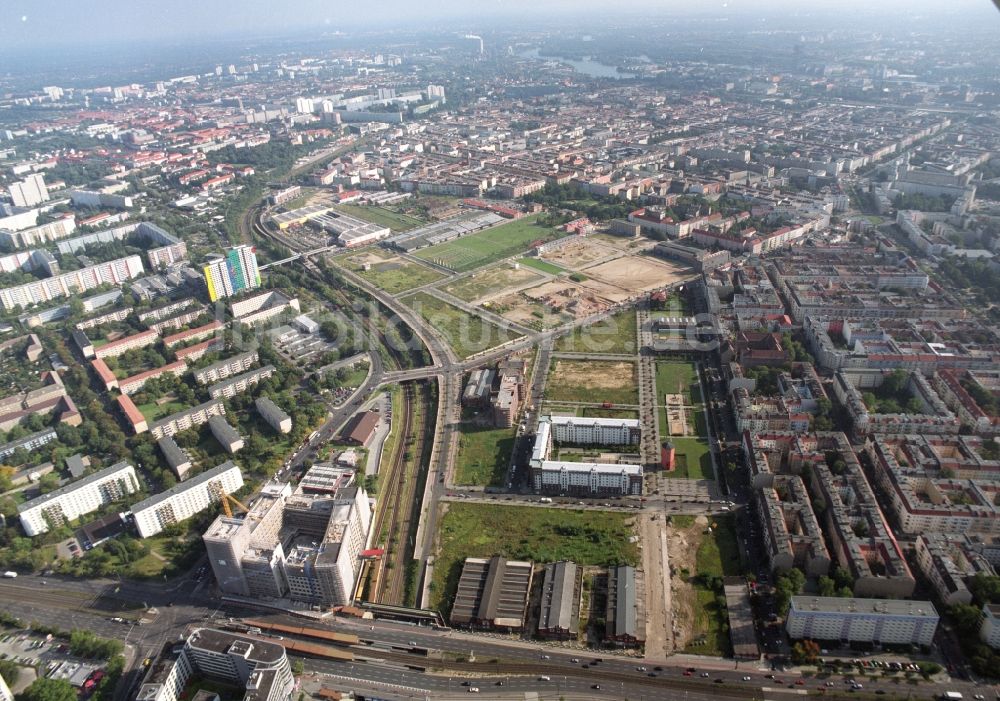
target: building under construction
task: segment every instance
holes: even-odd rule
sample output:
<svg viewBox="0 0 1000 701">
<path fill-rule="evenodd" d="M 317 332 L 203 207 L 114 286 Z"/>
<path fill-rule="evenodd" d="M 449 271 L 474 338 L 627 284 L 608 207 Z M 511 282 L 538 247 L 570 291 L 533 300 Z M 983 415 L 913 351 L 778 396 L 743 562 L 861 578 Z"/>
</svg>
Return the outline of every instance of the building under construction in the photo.
<svg viewBox="0 0 1000 701">
<path fill-rule="evenodd" d="M 317 465 L 310 469 L 295 492 L 288 483 L 272 482 L 265 486 L 245 514 L 238 516 L 227 514 L 217 518 L 202 537 L 220 590 L 228 594 L 271 599 L 285 598 L 327 606 L 349 604 L 360 569 L 360 557 L 365 548 L 371 523 L 371 507 L 365 490 L 356 485 L 354 471 L 326 465 Z M 301 485 L 324 484 L 322 491 L 304 489 Z"/>
</svg>

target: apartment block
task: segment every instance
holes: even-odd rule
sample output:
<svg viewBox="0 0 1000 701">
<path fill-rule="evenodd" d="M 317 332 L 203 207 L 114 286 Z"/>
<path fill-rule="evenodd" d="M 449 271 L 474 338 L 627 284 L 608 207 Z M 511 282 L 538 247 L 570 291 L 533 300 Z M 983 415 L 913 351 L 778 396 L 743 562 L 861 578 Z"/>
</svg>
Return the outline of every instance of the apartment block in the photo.
<svg viewBox="0 0 1000 701">
<path fill-rule="evenodd" d="M 290 432 L 292 428 L 292 421 L 291 417 L 276 405 L 273 401 L 266 397 L 260 397 L 255 400 L 255 407 L 260 415 L 272 428 L 280 433 L 286 434 Z"/>
<path fill-rule="evenodd" d="M 159 333 L 153 330 L 147 330 L 129 336 L 112 341 L 100 346 L 95 346 L 94 351 L 95 357 L 101 359 L 112 357 L 116 357 L 134 349 L 143 348 L 155 344 L 160 338 Z"/>
<path fill-rule="evenodd" d="M 811 577 L 828 574 L 831 558 L 824 541 L 823 534 L 802 480 L 798 475 L 775 475 L 773 485 L 762 487 L 755 492 L 756 507 L 770 568 L 775 572 L 788 571 L 795 566 Z"/>
<path fill-rule="evenodd" d="M 885 414 L 875 413 L 874 408 L 866 405 L 864 393 L 877 391 L 892 372 L 883 370 L 838 370 L 834 379 L 834 392 L 841 404 L 847 408 L 852 420 L 855 432 L 859 437 L 871 433 L 885 433 L 956 434 L 960 428 L 960 422 L 921 374 L 908 371 L 906 390 L 909 400 L 917 404 L 919 410 Z"/>
<path fill-rule="evenodd" d="M 247 245 L 241 245 L 229 249 L 224 255 L 209 263 L 204 269 L 204 275 L 208 290 L 210 300 L 214 302 L 219 299 L 230 297 L 244 290 L 253 289 L 260 286 L 261 280 L 257 262 L 255 249 Z"/>
<path fill-rule="evenodd" d="M 208 421 L 209 427 L 216 440 L 226 452 L 233 454 L 244 448 L 245 442 L 236 429 L 221 416 L 211 416 Z"/>
<path fill-rule="evenodd" d="M 15 250 L 32 246 L 41 246 L 69 236 L 76 230 L 76 218 L 70 215 L 48 223 L 16 231 L 11 231 L 0 228 L 0 242 L 5 248 Z"/>
<path fill-rule="evenodd" d="M 643 480 L 643 469 L 641 465 L 613 463 L 593 463 L 554 461 L 549 459 L 553 447 L 556 421 L 567 443 L 573 443 L 605 445 L 604 440 L 638 442 L 638 421 L 631 420 L 600 419 L 546 416 L 540 419 L 529 461 L 532 481 L 535 491 L 548 494 L 599 495 L 641 495 Z M 612 442 L 607 445 L 618 445 L 629 444 Z M 579 428 L 573 426 L 574 422 L 580 422 Z"/>
<path fill-rule="evenodd" d="M 140 257 L 135 255 L 86 267 L 75 271 L 64 273 L 48 278 L 12 287 L 0 289 L 0 305 L 7 311 L 28 307 L 55 299 L 73 296 L 104 284 L 109 284 L 118 286 L 143 274 L 144 271 Z"/>
<path fill-rule="evenodd" d="M 238 354 L 224 359 L 193 372 L 193 376 L 198 383 L 205 385 L 217 382 L 232 375 L 249 370 L 259 359 L 259 353 L 255 350 Z"/>
<path fill-rule="evenodd" d="M 147 538 L 159 533 L 168 526 L 182 521 L 219 502 L 224 494 L 235 494 L 244 484 L 241 469 L 232 462 L 228 461 L 211 469 L 194 476 L 168 490 L 140 502 L 132 506 L 132 513 L 140 538 Z"/>
<path fill-rule="evenodd" d="M 18 506 L 19 519 L 26 534 L 31 537 L 45 533 L 51 528 L 64 525 L 109 503 L 116 501 L 139 490 L 139 483 L 133 466 L 123 461 L 68 484 L 58 489 L 33 499 Z"/>
<path fill-rule="evenodd" d="M 980 553 L 968 539 L 963 536 L 938 533 L 921 534 L 916 538 L 914 551 L 919 568 L 934 589 L 940 600 L 948 607 L 959 603 L 970 604 L 973 597 L 965 580 L 979 574 L 994 576 L 995 572 L 985 556 Z"/>
<path fill-rule="evenodd" d="M 940 618 L 930 601 L 909 601 L 857 598 L 793 596 L 786 620 L 786 629 L 790 638 L 851 643 L 867 643 L 903 645 L 912 644 L 930 647 Z"/>
<path fill-rule="evenodd" d="M 210 417 L 225 415 L 225 404 L 220 400 L 214 399 L 202 404 L 175 413 L 153 424 L 150 429 L 153 438 L 158 440 L 164 436 L 171 436 L 195 426 L 205 423 Z"/>
<path fill-rule="evenodd" d="M 172 334 L 164 337 L 163 342 L 165 347 L 169 349 L 183 343 L 188 343 L 201 340 L 219 333 L 224 327 L 223 323 L 218 320 L 214 320 L 205 325 Z"/>
<path fill-rule="evenodd" d="M 239 375 L 235 375 L 214 384 L 208 388 L 209 393 L 212 398 L 229 398 L 246 391 L 258 383 L 270 377 L 277 371 L 273 364 L 258 368 L 252 369 Z"/>
<path fill-rule="evenodd" d="M 916 534 L 932 532 L 978 534 L 986 536 L 1000 534 L 1000 481 L 978 479 L 960 479 L 935 468 L 934 463 L 925 461 L 909 462 L 908 453 L 903 447 L 909 442 L 904 438 L 875 436 L 868 441 L 865 448 L 872 460 L 874 481 L 888 502 L 903 532 L 907 534 Z"/>
<path fill-rule="evenodd" d="M 289 297 L 278 291 L 267 291 L 231 304 L 231 311 L 234 321 L 251 328 L 271 318 L 289 310 L 293 310 L 297 313 L 301 311 L 298 299 Z"/>
</svg>

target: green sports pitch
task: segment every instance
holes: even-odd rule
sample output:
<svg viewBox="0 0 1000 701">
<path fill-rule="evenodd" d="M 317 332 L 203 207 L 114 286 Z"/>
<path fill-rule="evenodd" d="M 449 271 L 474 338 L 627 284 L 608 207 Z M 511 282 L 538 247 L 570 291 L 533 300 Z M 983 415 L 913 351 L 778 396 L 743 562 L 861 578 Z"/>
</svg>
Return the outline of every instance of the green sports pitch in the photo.
<svg viewBox="0 0 1000 701">
<path fill-rule="evenodd" d="M 523 252 L 535 241 L 548 241 L 558 238 L 563 233 L 549 227 L 543 227 L 536 224 L 537 216 L 531 216 L 504 224 L 451 241 L 417 251 L 414 256 L 459 272 L 471 270 Z"/>
</svg>

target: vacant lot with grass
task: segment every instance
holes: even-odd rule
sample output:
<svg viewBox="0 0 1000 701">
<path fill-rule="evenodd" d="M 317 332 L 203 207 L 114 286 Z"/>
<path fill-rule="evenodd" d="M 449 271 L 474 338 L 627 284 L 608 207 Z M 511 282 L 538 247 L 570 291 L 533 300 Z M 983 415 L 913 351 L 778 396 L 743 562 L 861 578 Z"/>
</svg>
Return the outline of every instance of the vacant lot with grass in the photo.
<svg viewBox="0 0 1000 701">
<path fill-rule="evenodd" d="M 721 578 L 740 574 L 741 568 L 732 518 L 729 514 L 708 520 L 704 516 L 671 516 L 668 536 L 671 552 L 674 594 L 678 615 L 675 622 L 680 632 L 680 641 L 684 652 L 706 655 L 721 656 L 729 653 L 728 618 Z"/>
<path fill-rule="evenodd" d="M 451 503 L 441 521 L 438 550 L 431 587 L 431 606 L 443 611 L 450 611 L 464 559 L 468 557 L 490 557 L 498 554 L 513 559 L 545 563 L 567 559 L 582 565 L 638 564 L 639 555 L 637 545 L 629 542 L 634 518 L 629 514 L 603 513 L 598 520 L 589 512 L 535 507 Z"/>
<path fill-rule="evenodd" d="M 703 438 L 673 436 L 668 438 L 675 447 L 676 465 L 676 470 L 664 474 L 667 476 L 680 478 L 703 479 L 710 479 L 714 478 L 707 440 Z"/>
<path fill-rule="evenodd" d="M 505 290 L 541 280 L 541 276 L 530 270 L 523 268 L 516 270 L 509 265 L 503 264 L 498 266 L 478 271 L 445 286 L 444 291 L 466 302 L 473 302 L 485 297 L 494 297 L 499 295 Z"/>
<path fill-rule="evenodd" d="M 696 367 L 693 363 L 685 362 L 657 362 L 656 367 L 656 385 L 658 396 L 658 403 L 662 405 L 664 394 L 676 394 L 680 388 L 687 404 L 700 403 L 701 395 Z"/>
<path fill-rule="evenodd" d="M 506 477 L 514 444 L 514 428 L 491 429 L 465 424 L 460 428 L 460 439 L 456 461 L 455 484 L 462 485 L 497 486 L 506 483 Z"/>
<path fill-rule="evenodd" d="M 584 417 L 595 418 L 630 419 L 639 419 L 638 410 L 595 407 L 585 407 L 581 410 Z"/>
<path fill-rule="evenodd" d="M 558 275 L 565 271 L 564 269 L 558 266 L 540 259 L 536 258 L 525 257 L 518 260 L 518 262 L 526 266 L 554 275 Z"/>
<path fill-rule="evenodd" d="M 338 264 L 364 278 L 373 284 L 390 293 L 397 293 L 434 282 L 443 278 L 444 274 L 425 265 L 406 260 L 380 249 L 372 249 L 361 252 L 338 256 L 335 259 Z"/>
<path fill-rule="evenodd" d="M 169 400 L 162 403 L 150 402 L 137 407 L 149 423 L 157 421 L 179 411 L 187 407 L 183 402 Z"/>
<path fill-rule="evenodd" d="M 557 359 L 552 362 L 544 396 L 546 400 L 554 402 L 579 402 L 594 403 L 611 402 L 617 404 L 638 404 L 635 362 L 588 361 Z"/>
<path fill-rule="evenodd" d="M 562 233 L 549 227 L 543 227 L 536 224 L 537 216 L 530 216 L 504 224 L 448 242 L 417 251 L 414 255 L 422 259 L 431 261 L 459 272 L 471 270 L 514 255 L 527 249 L 532 242 L 554 240 Z"/>
<path fill-rule="evenodd" d="M 490 323 L 479 317 L 470 315 L 460 309 L 426 293 L 421 292 L 405 298 L 405 303 L 420 313 L 426 321 L 444 335 L 459 357 L 464 358 L 522 335 L 506 331 Z"/>
<path fill-rule="evenodd" d="M 626 309 L 596 323 L 575 328 L 572 333 L 561 337 L 556 341 L 555 350 L 569 352 L 606 353 L 611 354 L 635 354 L 637 346 L 636 313 L 631 309 Z"/>
<path fill-rule="evenodd" d="M 394 232 L 403 232 L 424 225 L 424 221 L 415 217 L 395 212 L 386 208 L 375 206 L 349 205 L 338 205 L 334 209 L 350 216 L 382 226 L 386 226 Z"/>
</svg>

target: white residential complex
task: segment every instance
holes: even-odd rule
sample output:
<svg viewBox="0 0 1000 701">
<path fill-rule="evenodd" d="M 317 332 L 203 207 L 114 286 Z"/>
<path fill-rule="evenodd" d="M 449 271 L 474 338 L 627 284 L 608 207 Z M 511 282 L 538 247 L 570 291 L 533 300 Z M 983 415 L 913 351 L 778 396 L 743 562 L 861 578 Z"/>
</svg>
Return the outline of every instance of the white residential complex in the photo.
<svg viewBox="0 0 1000 701">
<path fill-rule="evenodd" d="M 158 534 L 167 526 L 184 520 L 220 501 L 224 494 L 233 494 L 244 485 L 241 469 L 230 460 L 216 467 L 192 477 L 168 490 L 136 504 L 131 508 L 140 537 L 145 538 Z"/>
<path fill-rule="evenodd" d="M 135 493 L 139 488 L 138 480 L 133 466 L 125 462 L 120 462 L 18 506 L 20 520 L 27 536 L 35 536 L 45 533 L 52 527 L 58 527 L 95 510 L 106 504 L 122 499 L 125 495 Z"/>
<path fill-rule="evenodd" d="M 583 445 L 628 445 L 638 443 L 640 436 L 639 421 L 632 419 L 611 419 L 546 416 L 540 419 L 529 463 L 534 490 L 544 493 L 584 495 L 638 495 L 642 494 L 643 470 L 642 465 L 598 462 L 571 462 L 550 460 L 554 441 Z"/>
<path fill-rule="evenodd" d="M 915 644 L 930 647 L 939 621 L 939 616 L 931 601 L 919 601 L 827 597 L 793 596 L 786 622 L 787 634 L 794 639 L 810 639 L 828 641 L 859 642 L 883 644 Z"/>
<path fill-rule="evenodd" d="M 28 307 L 54 299 L 73 296 L 104 284 L 119 285 L 144 273 L 141 257 L 133 255 L 111 261 L 90 266 L 74 271 L 8 288 L 0 289 L 0 306 L 9 311 L 14 309 Z"/>
<path fill-rule="evenodd" d="M 15 207 L 31 207 L 41 203 L 50 199 L 48 191 L 42 175 L 36 173 L 26 177 L 24 181 L 13 183 L 7 188 Z"/>
</svg>

